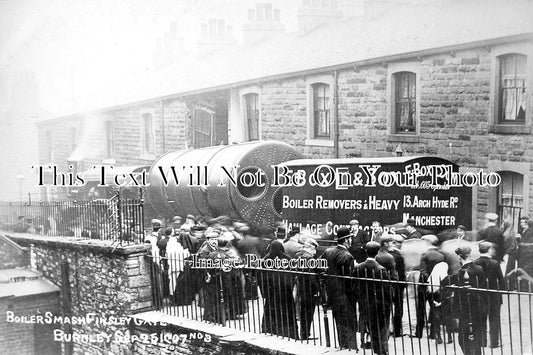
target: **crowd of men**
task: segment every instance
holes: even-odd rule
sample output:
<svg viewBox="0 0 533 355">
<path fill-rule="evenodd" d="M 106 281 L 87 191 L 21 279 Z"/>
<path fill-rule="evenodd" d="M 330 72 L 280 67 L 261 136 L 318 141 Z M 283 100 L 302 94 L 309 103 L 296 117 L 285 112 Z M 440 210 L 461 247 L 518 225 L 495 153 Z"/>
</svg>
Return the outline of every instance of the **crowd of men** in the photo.
<svg viewBox="0 0 533 355">
<path fill-rule="evenodd" d="M 313 236 L 294 225 L 288 232 L 283 226 L 278 227 L 273 238 L 251 236 L 248 224 L 223 216 L 206 220 L 189 215 L 182 224 L 182 217 L 174 217 L 165 229 L 161 220 L 152 220 L 153 231 L 145 239 L 151 244 L 154 263 L 163 277 L 160 286 L 164 295 L 177 305 L 186 305 L 197 299 L 204 308 L 203 319 L 224 324 L 225 320 L 241 318 L 247 311 L 247 300 L 258 299 L 258 288 L 263 300 L 262 332 L 303 340 L 315 338 L 312 325 L 316 307 L 321 304 L 332 312 L 336 327 L 337 342 L 341 348 L 356 349 L 360 346 L 371 349 L 377 354 L 388 354 L 389 336 L 399 337 L 404 336 L 403 320 L 407 274 L 405 255 L 400 251 L 405 240 L 423 240 L 428 246 L 420 259 L 415 288 L 416 322 L 413 337 L 421 338 L 428 326 L 427 336 L 439 343 L 457 341 L 465 354 L 481 354 L 482 347 L 499 348 L 501 335 L 500 320 L 501 294 L 493 291 L 505 289 L 504 272 L 515 273 L 515 250 L 523 243 L 533 243 L 533 232 L 526 219 L 521 220 L 522 229 L 520 235 L 509 237 L 497 224 L 498 215 L 489 212 L 486 216 L 486 225 L 477 238 L 476 250 L 467 244 L 462 244 L 454 250 L 459 267 L 455 271 L 450 260 L 438 247 L 442 241 L 436 235 L 423 235 L 416 227 L 413 220 L 408 220 L 401 233 L 385 232 L 378 221 L 374 221 L 370 229 L 364 230 L 356 220 L 349 221 L 349 227 L 340 227 L 335 236 L 336 245 L 324 248 L 319 245 Z M 322 258 L 327 261 L 327 269 L 303 268 L 292 274 L 281 274 L 272 270 L 199 270 L 189 267 L 192 254 L 207 259 L 244 259 L 249 253 L 265 260 Z M 465 226 L 459 225 L 454 238 L 459 241 L 468 239 Z"/>
</svg>

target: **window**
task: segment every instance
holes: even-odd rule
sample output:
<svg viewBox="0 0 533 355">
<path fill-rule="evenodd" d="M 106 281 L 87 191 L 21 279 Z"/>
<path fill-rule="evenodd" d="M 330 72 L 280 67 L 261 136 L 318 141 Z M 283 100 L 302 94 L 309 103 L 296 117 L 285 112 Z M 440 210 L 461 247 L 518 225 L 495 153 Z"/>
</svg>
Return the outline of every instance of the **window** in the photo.
<svg viewBox="0 0 533 355">
<path fill-rule="evenodd" d="M 531 94 L 531 89 L 533 82 L 533 44 L 528 42 L 517 42 L 493 46 L 491 49 L 491 83 L 490 92 L 491 124 L 489 127 L 489 132 L 503 134 L 529 134 L 532 132 L 531 123 L 532 119 L 531 108 L 533 105 L 533 97 Z"/>
<path fill-rule="evenodd" d="M 314 134 L 314 138 L 324 138 L 329 139 L 331 135 L 330 112 L 330 86 L 326 84 L 322 83 L 312 84 L 313 98 L 313 114 Z"/>
<path fill-rule="evenodd" d="M 154 139 L 153 115 L 149 113 L 143 113 L 142 116 L 142 135 L 143 133 L 142 142 L 142 150 L 143 154 L 154 154 L 155 150 L 154 149 L 155 144 Z"/>
<path fill-rule="evenodd" d="M 247 137 L 248 141 L 259 140 L 259 95 L 255 93 L 250 93 L 243 96 L 244 98 L 244 108 L 246 120 L 247 133 Z"/>
<path fill-rule="evenodd" d="M 416 73 L 404 71 L 393 74 L 394 88 L 394 132 L 399 134 L 404 133 L 416 133 Z"/>
<path fill-rule="evenodd" d="M 334 125 L 336 118 L 335 99 L 334 95 L 335 91 L 335 79 L 333 75 L 328 74 L 310 76 L 306 78 L 307 102 L 307 136 L 305 140 L 305 145 L 311 146 L 334 147 L 335 143 L 334 138 Z"/>
<path fill-rule="evenodd" d="M 105 145 L 106 157 L 109 158 L 114 156 L 114 125 L 112 121 L 106 121 L 105 124 Z"/>
<path fill-rule="evenodd" d="M 399 142 L 414 143 L 419 142 L 420 124 L 420 101 L 421 96 L 420 89 L 420 62 L 400 62 L 396 63 L 388 63 L 387 86 L 388 108 L 388 130 L 389 134 L 387 137 L 387 142 Z"/>
<path fill-rule="evenodd" d="M 526 88 L 527 76 L 527 56 L 521 54 L 513 53 L 504 55 L 498 57 L 499 65 L 499 89 L 498 91 L 499 111 L 498 115 L 499 119 L 499 123 L 512 124 L 525 124 L 527 101 L 527 92 Z"/>
</svg>

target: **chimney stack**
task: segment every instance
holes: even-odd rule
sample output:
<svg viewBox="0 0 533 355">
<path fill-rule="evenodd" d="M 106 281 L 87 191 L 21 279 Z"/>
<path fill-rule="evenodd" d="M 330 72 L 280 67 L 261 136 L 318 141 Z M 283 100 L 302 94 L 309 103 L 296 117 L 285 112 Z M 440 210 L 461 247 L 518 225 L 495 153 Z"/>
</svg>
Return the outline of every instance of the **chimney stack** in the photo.
<svg viewBox="0 0 533 355">
<path fill-rule="evenodd" d="M 162 37 L 158 38 L 156 43 L 156 47 L 153 54 L 154 71 L 156 71 L 175 63 L 189 55 L 184 46 L 184 39 L 182 36 L 178 36 L 178 30 L 176 22 L 172 22 L 169 27 L 169 30 L 162 35 Z"/>
<path fill-rule="evenodd" d="M 198 42 L 198 51 L 200 55 L 205 55 L 214 51 L 235 46 L 237 43 L 233 35 L 233 30 L 231 25 L 226 23 L 225 19 L 217 18 L 210 18 L 208 21 L 201 24 L 201 33 Z"/>
<path fill-rule="evenodd" d="M 280 8 L 273 8 L 272 3 L 267 2 L 265 3 L 257 3 L 254 9 L 248 9 L 248 22 L 243 25 L 244 43 L 245 45 L 253 44 L 274 36 L 285 33 L 285 25 L 280 20 Z"/>
<path fill-rule="evenodd" d="M 298 9 L 297 17 L 298 23 L 298 29 L 300 33 L 306 33 L 320 26 L 333 21 L 342 19 L 343 15 L 342 11 L 339 6 L 338 0 L 303 0 L 302 5 Z"/>
</svg>

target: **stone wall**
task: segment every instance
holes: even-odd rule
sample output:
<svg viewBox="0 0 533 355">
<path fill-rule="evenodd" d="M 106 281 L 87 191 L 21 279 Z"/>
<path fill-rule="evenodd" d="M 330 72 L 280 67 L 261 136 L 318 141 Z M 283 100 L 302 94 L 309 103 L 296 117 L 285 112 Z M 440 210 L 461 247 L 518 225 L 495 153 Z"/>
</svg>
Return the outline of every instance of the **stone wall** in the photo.
<svg viewBox="0 0 533 355">
<path fill-rule="evenodd" d="M 91 315 L 99 319 L 120 319 L 142 311 L 151 309 L 151 289 L 149 264 L 145 261 L 146 245 L 120 246 L 110 241 L 82 240 L 71 238 L 63 238 L 11 235 L 11 238 L 21 245 L 31 245 L 36 267 L 46 278 L 61 287 L 61 262 L 68 262 L 72 305 L 72 316 L 83 317 Z M 77 342 L 74 346 L 74 354 L 103 354 L 109 352 L 116 354 L 129 353 L 130 344 L 123 345 L 112 341 L 89 343 Z M 113 335 L 117 330 L 124 331 L 129 324 L 115 324 L 95 321 L 90 324 L 81 324 L 73 325 L 73 333 L 91 335 L 102 334 Z"/>
</svg>

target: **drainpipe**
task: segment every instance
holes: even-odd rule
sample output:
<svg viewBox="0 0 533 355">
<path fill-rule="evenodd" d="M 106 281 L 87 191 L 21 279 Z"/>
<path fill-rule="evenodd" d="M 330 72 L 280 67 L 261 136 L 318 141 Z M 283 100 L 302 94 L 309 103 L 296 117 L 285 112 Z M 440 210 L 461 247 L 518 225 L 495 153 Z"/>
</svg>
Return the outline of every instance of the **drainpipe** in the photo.
<svg viewBox="0 0 533 355">
<path fill-rule="evenodd" d="M 335 158 L 339 158 L 339 131 L 338 108 L 338 74 L 337 70 L 333 70 L 333 75 L 334 79 L 333 84 L 333 107 L 334 129 L 334 154 Z"/>
<path fill-rule="evenodd" d="M 164 103 L 162 99 L 160 102 L 161 123 L 161 141 L 162 153 L 166 153 L 165 131 L 164 112 Z"/>
</svg>

